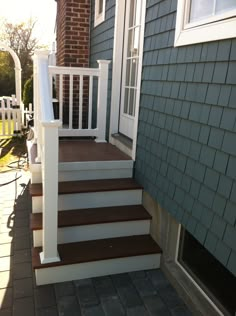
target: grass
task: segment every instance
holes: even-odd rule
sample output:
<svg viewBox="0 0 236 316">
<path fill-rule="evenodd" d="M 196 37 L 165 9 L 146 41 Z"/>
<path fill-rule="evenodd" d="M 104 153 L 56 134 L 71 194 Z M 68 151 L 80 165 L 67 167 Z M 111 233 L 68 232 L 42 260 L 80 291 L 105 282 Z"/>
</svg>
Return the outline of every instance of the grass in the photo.
<svg viewBox="0 0 236 316">
<path fill-rule="evenodd" d="M 9 170 L 14 167 L 21 167 L 22 169 L 22 157 L 25 160 L 27 154 L 26 141 L 25 137 L 23 136 L 6 136 L 4 137 L 0 137 L 0 172 Z M 2 123 L 0 120 L 0 133 L 2 130 Z"/>
</svg>

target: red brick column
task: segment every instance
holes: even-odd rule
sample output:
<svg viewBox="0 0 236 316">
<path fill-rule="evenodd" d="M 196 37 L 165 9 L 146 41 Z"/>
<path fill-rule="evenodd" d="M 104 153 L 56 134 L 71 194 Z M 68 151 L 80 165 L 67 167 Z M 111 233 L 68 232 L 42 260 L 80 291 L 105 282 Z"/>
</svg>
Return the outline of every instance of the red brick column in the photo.
<svg viewBox="0 0 236 316">
<path fill-rule="evenodd" d="M 89 67 L 90 29 L 90 0 L 57 0 L 57 18 L 56 22 L 57 28 L 57 66 L 78 67 Z M 73 116 L 73 120 L 75 127 L 78 122 L 79 87 L 79 78 L 74 78 L 74 96 L 73 101 L 74 107 Z M 83 121 L 86 122 L 86 112 L 88 101 L 88 82 L 87 78 L 84 78 L 84 91 L 83 102 L 84 114 Z M 65 78 L 63 107 L 68 109 L 69 100 L 68 90 L 66 90 L 66 85 L 68 88 L 69 78 Z M 64 111 L 64 117 L 68 117 L 68 110 Z"/>
<path fill-rule="evenodd" d="M 90 0 L 57 0 L 57 65 L 60 66 L 83 67 L 89 67 L 89 41 L 90 19 Z"/>
</svg>

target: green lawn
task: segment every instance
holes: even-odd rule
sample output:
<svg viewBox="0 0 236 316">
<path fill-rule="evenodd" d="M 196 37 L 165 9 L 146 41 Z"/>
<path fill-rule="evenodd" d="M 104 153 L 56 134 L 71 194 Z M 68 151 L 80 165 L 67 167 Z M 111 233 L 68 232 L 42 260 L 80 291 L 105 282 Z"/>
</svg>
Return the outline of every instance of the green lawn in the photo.
<svg viewBox="0 0 236 316">
<path fill-rule="evenodd" d="M 0 171 L 10 170 L 13 164 L 14 166 L 19 165 L 18 163 L 22 157 L 26 158 L 26 151 L 27 153 L 26 146 L 25 137 L 23 136 L 11 137 L 13 136 L 6 136 L 4 137 L 0 136 Z M 0 121 L 0 135 L 2 131 L 2 121 Z M 12 127 L 13 129 L 13 125 L 12 123 Z"/>
</svg>

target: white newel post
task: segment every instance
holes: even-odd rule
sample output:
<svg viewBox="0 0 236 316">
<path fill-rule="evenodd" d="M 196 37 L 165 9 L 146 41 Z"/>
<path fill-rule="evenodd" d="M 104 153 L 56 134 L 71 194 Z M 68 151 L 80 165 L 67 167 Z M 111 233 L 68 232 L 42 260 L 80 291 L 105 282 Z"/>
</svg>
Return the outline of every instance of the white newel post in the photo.
<svg viewBox="0 0 236 316">
<path fill-rule="evenodd" d="M 34 133 L 35 143 L 38 137 L 38 130 L 39 114 L 38 93 L 38 77 L 37 79 L 38 74 L 37 69 L 38 65 L 38 58 L 36 53 L 35 51 L 33 58 L 33 92 L 34 115 Z"/>
<path fill-rule="evenodd" d="M 98 134 L 96 140 L 96 142 L 106 142 L 106 123 L 107 103 L 107 98 L 108 78 L 108 69 L 110 62 L 111 61 L 105 60 L 98 60 L 99 67 L 100 73 L 98 83 L 98 98 L 97 103 L 98 101 L 97 108 L 97 124 Z"/>
<path fill-rule="evenodd" d="M 34 54 L 34 106 L 34 110 L 35 114 L 34 123 L 36 135 L 36 140 L 38 144 L 37 149 L 37 156 L 36 160 L 37 162 L 41 162 L 41 158 L 42 154 L 41 152 L 42 144 L 42 128 L 39 122 L 40 122 L 42 118 L 41 108 L 40 102 L 42 102 L 42 97 L 39 93 L 39 80 L 41 80 L 46 81 L 44 80 L 46 79 L 41 77 L 41 71 L 47 69 L 48 71 L 48 65 L 49 51 L 47 50 L 41 51 L 43 50 L 36 50 Z"/>
<path fill-rule="evenodd" d="M 58 152 L 59 146 L 58 133 L 58 129 L 61 125 L 61 121 L 53 121 L 51 122 L 42 122 L 43 129 L 42 134 L 43 141 L 44 143 L 42 155 L 43 165 L 42 175 L 43 187 L 43 224 L 42 243 L 43 251 L 40 255 L 41 263 L 43 264 L 60 261 L 60 259 L 57 250 L 57 242 L 58 220 Z"/>
</svg>

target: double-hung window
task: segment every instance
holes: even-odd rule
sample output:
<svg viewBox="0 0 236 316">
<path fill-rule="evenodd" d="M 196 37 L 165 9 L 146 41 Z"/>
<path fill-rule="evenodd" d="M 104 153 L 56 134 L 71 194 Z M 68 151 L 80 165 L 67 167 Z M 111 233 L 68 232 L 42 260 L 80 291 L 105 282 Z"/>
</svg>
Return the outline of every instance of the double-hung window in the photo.
<svg viewBox="0 0 236 316">
<path fill-rule="evenodd" d="M 95 8 L 94 25 L 95 27 L 101 23 L 105 20 L 105 2 L 107 1 L 103 0 L 95 0 Z"/>
<path fill-rule="evenodd" d="M 176 24 L 175 42 L 175 46 L 179 46 L 211 41 L 223 39 L 236 37 L 236 0 L 178 0 Z"/>
</svg>

